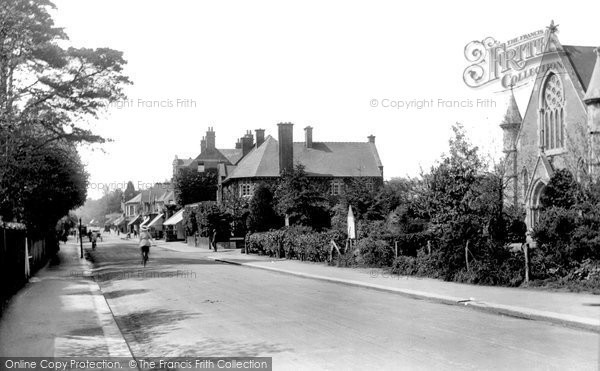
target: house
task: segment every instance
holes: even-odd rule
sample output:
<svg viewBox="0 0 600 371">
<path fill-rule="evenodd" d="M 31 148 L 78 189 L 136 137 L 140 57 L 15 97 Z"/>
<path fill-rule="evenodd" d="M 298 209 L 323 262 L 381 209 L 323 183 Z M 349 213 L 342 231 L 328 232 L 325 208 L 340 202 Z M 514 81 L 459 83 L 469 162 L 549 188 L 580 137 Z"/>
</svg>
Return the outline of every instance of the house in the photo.
<svg viewBox="0 0 600 371">
<path fill-rule="evenodd" d="M 235 165 L 249 150 L 254 143 L 252 134 L 248 132 L 236 143 L 235 148 L 227 149 L 216 149 L 216 135 L 212 127 L 209 127 L 205 137 L 202 138 L 200 144 L 200 154 L 194 159 L 190 158 L 186 160 L 180 159 L 176 156 L 173 162 L 173 176 L 183 169 L 188 168 L 197 169 L 200 173 L 210 169 L 216 169 L 220 170 L 222 168 Z"/>
<path fill-rule="evenodd" d="M 174 192 L 173 187 L 171 183 L 166 182 L 164 183 L 155 183 L 152 187 L 143 190 L 138 194 L 129 200 L 125 201 L 123 206 L 124 212 L 124 217 L 127 222 L 127 228 L 121 232 L 129 232 L 138 231 L 142 226 L 146 226 L 152 229 L 154 236 L 159 236 L 162 231 L 162 222 L 165 216 L 164 214 L 166 205 L 175 205 Z"/>
<path fill-rule="evenodd" d="M 250 197 L 254 189 L 259 183 L 276 181 L 284 171 L 290 171 L 298 164 L 302 164 L 309 178 L 315 182 L 326 183 L 329 194 L 336 196 L 342 193 L 346 181 L 350 179 L 363 179 L 374 189 L 383 184 L 383 167 L 375 143 L 375 136 L 369 136 L 365 142 L 319 142 L 314 140 L 312 126 L 304 127 L 304 142 L 293 142 L 293 123 L 279 123 L 278 128 L 278 140 L 271 136 L 264 137 L 264 130 L 260 131 L 257 142 L 239 161 L 235 166 L 230 168 L 227 176 L 221 183 L 219 189 L 221 193 L 219 199 L 233 196 Z"/>
<path fill-rule="evenodd" d="M 599 49 L 588 46 L 561 45 L 553 28 L 546 36 L 547 48 L 542 58 L 541 62 L 528 104 L 522 117 L 511 93 L 506 114 L 500 126 L 503 131 L 503 150 L 506 156 L 506 203 L 526 208 L 526 225 L 530 231 L 539 220 L 540 197 L 553 174 L 557 169 L 568 169 L 579 179 L 586 175 L 598 176 L 600 169 L 600 53 Z"/>
</svg>

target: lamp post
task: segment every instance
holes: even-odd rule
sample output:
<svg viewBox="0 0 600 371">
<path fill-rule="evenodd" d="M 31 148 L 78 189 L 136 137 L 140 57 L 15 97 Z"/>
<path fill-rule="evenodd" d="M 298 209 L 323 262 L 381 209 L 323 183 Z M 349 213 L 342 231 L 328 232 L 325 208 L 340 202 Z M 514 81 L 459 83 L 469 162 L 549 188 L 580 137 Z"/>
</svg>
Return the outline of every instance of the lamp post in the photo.
<svg viewBox="0 0 600 371">
<path fill-rule="evenodd" d="M 83 251 L 82 234 L 82 221 L 80 217 L 79 220 L 79 231 L 80 249 L 80 258 L 83 258 Z"/>
</svg>

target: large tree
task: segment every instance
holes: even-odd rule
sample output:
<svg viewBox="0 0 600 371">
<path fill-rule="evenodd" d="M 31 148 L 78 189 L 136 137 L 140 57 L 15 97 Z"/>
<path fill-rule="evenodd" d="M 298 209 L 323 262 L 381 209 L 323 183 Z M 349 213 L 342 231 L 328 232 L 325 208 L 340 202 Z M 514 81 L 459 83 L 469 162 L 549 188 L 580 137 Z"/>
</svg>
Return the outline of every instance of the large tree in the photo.
<svg viewBox="0 0 600 371">
<path fill-rule="evenodd" d="M 49 11 L 55 7 L 49 0 L 3 0 L 0 9 L 0 211 L 5 218 L 25 221 L 31 229 L 46 229 L 52 214 L 60 212 L 54 223 L 70 209 L 79 205 L 85 200 L 85 182 L 87 178 L 75 149 L 80 143 L 102 143 L 105 139 L 91 132 L 87 127 L 86 120 L 97 117 L 98 113 L 112 102 L 124 98 L 123 87 L 131 82 L 123 74 L 124 59 L 121 52 L 106 48 L 95 49 L 63 47 L 68 38 L 63 30 L 55 26 Z M 37 214 L 43 210 L 45 221 Z"/>
<path fill-rule="evenodd" d="M 42 223 L 31 227 L 44 229 L 47 221 L 41 221 L 36 214 L 40 205 L 46 206 L 44 214 L 59 212 L 65 215 L 68 209 L 81 204 L 85 195 L 85 188 L 80 185 L 87 179 L 74 148 L 77 143 L 97 143 L 105 141 L 85 127 L 85 118 L 96 116 L 99 111 L 110 103 L 123 97 L 122 87 L 130 81 L 122 75 L 122 68 L 125 62 L 120 52 L 105 48 L 94 50 L 90 49 L 64 48 L 58 44 L 68 39 L 63 30 L 55 26 L 49 11 L 55 6 L 48 0 L 4 0 L 0 12 L 0 142 L 2 146 L 2 155 L 0 159 L 0 209 L 3 215 L 23 220 L 29 223 Z M 58 197 L 48 197 L 55 192 Z"/>
</svg>

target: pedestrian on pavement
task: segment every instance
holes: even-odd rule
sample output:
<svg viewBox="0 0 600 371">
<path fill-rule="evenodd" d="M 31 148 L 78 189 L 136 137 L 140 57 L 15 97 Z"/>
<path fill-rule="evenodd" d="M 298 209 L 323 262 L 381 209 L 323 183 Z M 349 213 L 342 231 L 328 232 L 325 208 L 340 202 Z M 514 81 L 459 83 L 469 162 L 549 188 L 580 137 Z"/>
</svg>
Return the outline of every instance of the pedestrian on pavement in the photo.
<svg viewBox="0 0 600 371">
<path fill-rule="evenodd" d="M 215 228 L 213 228 L 211 232 L 211 236 L 212 246 L 215 252 L 217 252 L 217 245 L 216 240 L 217 232 Z"/>
</svg>

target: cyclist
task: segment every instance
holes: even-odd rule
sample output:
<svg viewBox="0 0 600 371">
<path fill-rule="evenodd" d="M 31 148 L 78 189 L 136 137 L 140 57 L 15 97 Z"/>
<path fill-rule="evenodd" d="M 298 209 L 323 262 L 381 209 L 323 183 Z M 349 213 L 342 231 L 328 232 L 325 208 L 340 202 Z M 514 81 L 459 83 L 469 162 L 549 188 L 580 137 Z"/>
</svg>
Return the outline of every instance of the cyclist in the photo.
<svg viewBox="0 0 600 371">
<path fill-rule="evenodd" d="M 139 245 L 141 250 L 142 258 L 143 265 L 145 265 L 148 258 L 150 248 L 152 240 L 153 240 L 150 233 L 149 234 L 148 228 L 144 226 L 143 228 L 142 226 L 141 232 L 139 236 Z"/>
</svg>

